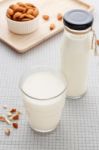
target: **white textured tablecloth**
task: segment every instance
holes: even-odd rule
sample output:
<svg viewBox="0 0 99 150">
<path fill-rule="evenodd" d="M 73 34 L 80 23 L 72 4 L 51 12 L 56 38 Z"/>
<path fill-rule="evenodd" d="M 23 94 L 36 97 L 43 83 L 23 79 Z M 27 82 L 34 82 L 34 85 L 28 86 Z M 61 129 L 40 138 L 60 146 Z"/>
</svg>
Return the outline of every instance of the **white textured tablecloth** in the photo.
<svg viewBox="0 0 99 150">
<path fill-rule="evenodd" d="M 9 47 L 1 42 L 0 45 L 0 104 L 5 104 L 11 107 L 16 107 L 23 112 L 22 115 L 19 126 L 19 129 L 12 132 L 10 137 L 5 136 L 3 130 L 6 126 L 0 122 L 0 150 L 99 150 L 99 58 L 97 57 L 92 58 L 90 68 L 88 86 L 88 90 L 87 95 L 83 98 L 79 100 L 66 100 L 66 103 L 64 111 L 61 122 L 57 130 L 49 134 L 43 135 L 45 134 L 38 134 L 32 131 L 27 122 L 27 119 L 24 110 L 23 103 L 21 98 L 20 91 L 18 86 L 21 75 L 24 72 L 31 69 L 36 66 L 41 66 L 45 65 L 50 66 L 54 68 L 59 68 L 60 60 L 60 50 L 59 48 L 62 36 L 62 33 L 61 33 L 41 44 L 30 51 L 26 53 L 21 55 L 16 53 Z M 99 11 L 98 12 L 99 0 L 94 0 L 94 2 L 91 0 L 95 4 L 96 8 L 95 17 L 96 19 L 95 24 L 95 28 L 97 32 L 98 37 L 99 25 L 99 19 L 98 15 Z M 0 114 L 2 113 L 0 109 Z"/>
</svg>

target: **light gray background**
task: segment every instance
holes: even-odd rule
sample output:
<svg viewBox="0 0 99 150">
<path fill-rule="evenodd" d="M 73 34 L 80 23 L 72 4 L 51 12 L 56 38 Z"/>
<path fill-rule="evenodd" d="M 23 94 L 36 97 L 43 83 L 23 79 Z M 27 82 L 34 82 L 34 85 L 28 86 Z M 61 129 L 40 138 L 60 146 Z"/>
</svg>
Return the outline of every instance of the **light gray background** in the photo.
<svg viewBox="0 0 99 150">
<path fill-rule="evenodd" d="M 6 126 L 0 122 L 0 150 L 99 150 L 99 58 L 97 57 L 92 58 L 90 68 L 88 86 L 88 92 L 86 96 L 80 100 L 72 101 L 74 100 L 66 100 L 65 110 L 64 111 L 61 122 L 57 130 L 49 134 L 44 135 L 42 134 L 38 134 L 32 131 L 27 123 L 27 119 L 25 114 L 20 92 L 18 86 L 21 75 L 24 71 L 26 72 L 36 66 L 43 66 L 47 65 L 52 67 L 56 69 L 60 67 L 60 49 L 59 49 L 61 41 L 62 35 L 64 33 L 61 33 L 34 48 L 30 51 L 24 54 L 18 54 L 14 52 L 11 48 L 4 44 L 5 43 L 0 42 L 0 104 L 5 104 L 11 107 L 16 107 L 22 112 L 21 121 L 20 119 L 19 129 L 12 132 L 10 137 L 6 137 L 3 130 Z M 95 29 L 97 33 L 97 38 L 99 31 L 99 13 L 98 9 L 99 7 L 99 0 L 90 0 L 95 6 Z M 0 110 L 0 114 L 3 112 Z"/>
</svg>

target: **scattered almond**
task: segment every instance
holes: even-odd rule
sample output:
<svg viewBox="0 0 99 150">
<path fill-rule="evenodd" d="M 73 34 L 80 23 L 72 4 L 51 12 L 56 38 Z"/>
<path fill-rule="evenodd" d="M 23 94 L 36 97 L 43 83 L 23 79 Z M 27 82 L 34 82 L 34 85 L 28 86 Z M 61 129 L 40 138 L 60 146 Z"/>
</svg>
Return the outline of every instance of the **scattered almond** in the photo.
<svg viewBox="0 0 99 150">
<path fill-rule="evenodd" d="M 99 45 L 99 40 L 96 41 L 97 45 Z"/>
<path fill-rule="evenodd" d="M 7 128 L 5 130 L 4 129 L 5 135 L 10 136 L 11 131 L 9 131 L 11 130 Z"/>
<path fill-rule="evenodd" d="M 12 123 L 13 128 L 17 128 L 16 129 L 18 128 L 18 123 Z"/>
<path fill-rule="evenodd" d="M 61 13 L 60 12 L 57 16 L 57 18 L 60 22 L 63 18 L 63 17 Z"/>
<path fill-rule="evenodd" d="M 10 111 L 11 113 L 15 113 L 16 112 L 16 108 L 12 108 Z"/>
<path fill-rule="evenodd" d="M 0 116 L 0 121 L 2 122 L 6 122 L 6 120 L 4 116 Z"/>
<path fill-rule="evenodd" d="M 18 121 L 21 113 L 19 111 L 18 112 L 16 108 L 12 108 L 9 112 L 8 109 L 6 108 L 9 108 L 5 105 L 0 105 L 1 108 L 6 109 L 7 109 L 6 112 L 7 110 L 6 115 L 0 115 L 0 122 L 4 122 L 5 123 L 12 126 L 13 128 L 17 129 L 18 127 Z M 9 136 L 11 132 L 11 129 L 7 128 L 4 130 L 5 135 Z M 15 122 L 13 121 L 17 120 L 17 122 Z"/>
<path fill-rule="evenodd" d="M 21 112 L 17 111 L 16 114 L 18 115 L 23 114 Z"/>
<path fill-rule="evenodd" d="M 49 20 L 49 16 L 47 15 L 43 15 L 42 18 L 47 21 Z"/>
<path fill-rule="evenodd" d="M 10 125 L 11 125 L 11 121 L 6 117 L 5 118 L 5 122 Z"/>
<path fill-rule="evenodd" d="M 53 23 L 51 24 L 50 25 L 50 30 L 54 30 L 55 28 L 55 24 Z"/>
<path fill-rule="evenodd" d="M 10 113 L 9 111 L 7 114 L 7 117 L 11 117 L 12 115 L 11 111 Z"/>
<path fill-rule="evenodd" d="M 20 115 L 16 114 L 12 116 L 12 119 L 15 120 L 19 120 L 19 116 Z"/>
</svg>

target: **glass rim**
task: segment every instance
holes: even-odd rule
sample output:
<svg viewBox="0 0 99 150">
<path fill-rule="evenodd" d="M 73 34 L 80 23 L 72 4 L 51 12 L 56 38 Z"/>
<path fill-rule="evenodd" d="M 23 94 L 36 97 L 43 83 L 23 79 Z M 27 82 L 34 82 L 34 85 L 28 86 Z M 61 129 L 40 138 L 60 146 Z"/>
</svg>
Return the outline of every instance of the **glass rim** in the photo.
<svg viewBox="0 0 99 150">
<path fill-rule="evenodd" d="M 32 99 L 37 100 L 44 100 L 42 101 L 47 100 L 51 100 L 58 97 L 64 93 L 67 89 L 68 85 L 66 79 L 64 75 L 61 71 L 56 70 L 52 68 L 46 67 L 37 67 L 32 69 L 26 73 L 22 73 L 24 74 L 22 75 L 19 83 L 19 87 L 22 93 L 26 96 Z M 28 93 L 23 90 L 22 86 L 25 80 L 32 74 L 37 72 L 41 72 L 39 71 L 48 71 L 53 73 L 57 75 L 57 72 L 59 76 L 60 74 L 61 78 L 59 79 L 63 78 L 61 79 L 65 82 L 64 87 L 65 88 L 61 91 L 60 89 L 60 91 L 57 95 L 47 98 L 38 98 L 34 96 L 29 95 Z"/>
</svg>

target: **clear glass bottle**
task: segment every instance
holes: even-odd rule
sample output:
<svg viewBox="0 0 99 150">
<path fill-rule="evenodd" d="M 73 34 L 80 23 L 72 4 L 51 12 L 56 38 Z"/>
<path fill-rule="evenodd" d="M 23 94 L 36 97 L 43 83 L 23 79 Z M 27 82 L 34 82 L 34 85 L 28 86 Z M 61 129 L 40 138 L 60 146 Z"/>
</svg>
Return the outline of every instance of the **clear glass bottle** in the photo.
<svg viewBox="0 0 99 150">
<path fill-rule="evenodd" d="M 81 97 L 86 93 L 87 89 L 88 74 L 89 58 L 91 50 L 91 45 L 93 41 L 93 34 L 92 29 L 93 19 L 94 21 L 92 14 L 83 10 L 77 9 L 70 11 L 65 14 L 63 19 L 65 27 L 64 32 L 63 43 L 62 41 L 61 51 L 62 55 L 61 60 L 61 64 L 62 70 L 64 73 L 66 77 L 68 83 L 68 87 L 67 96 L 72 99 L 76 99 Z"/>
</svg>

